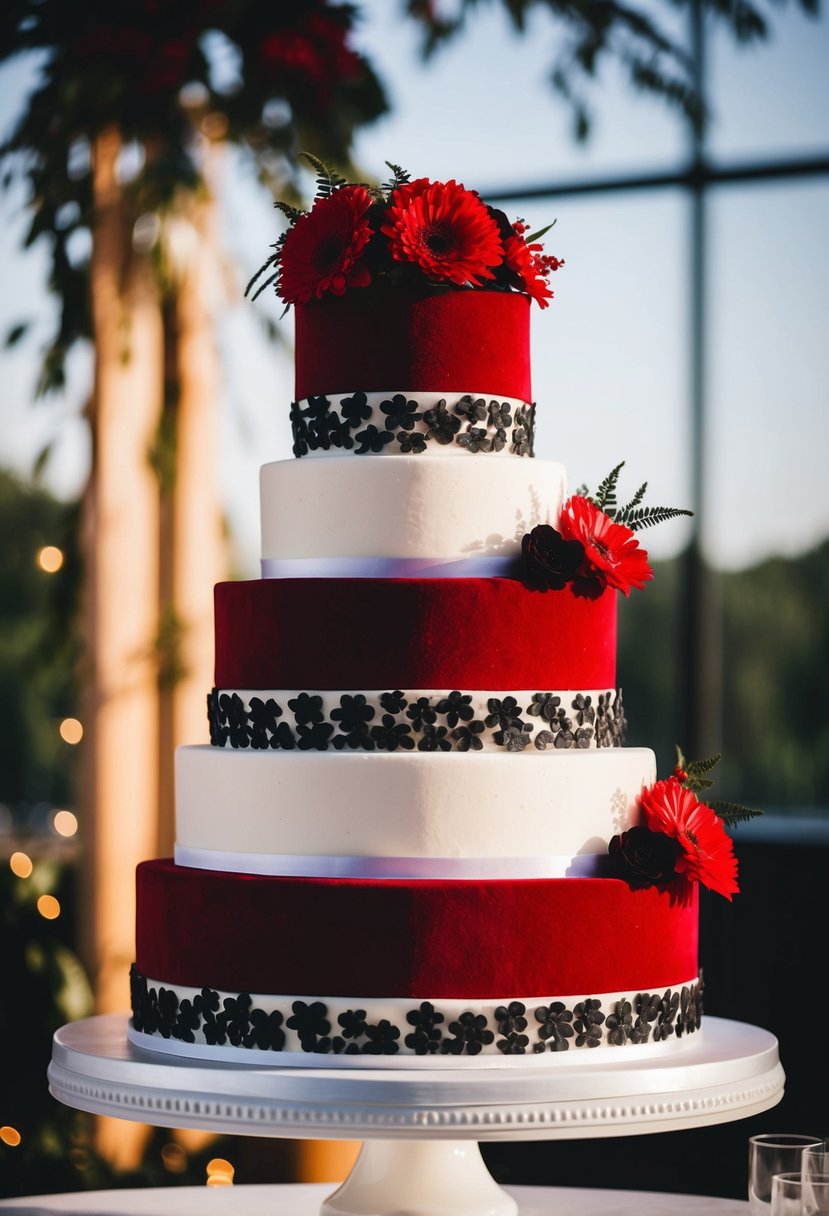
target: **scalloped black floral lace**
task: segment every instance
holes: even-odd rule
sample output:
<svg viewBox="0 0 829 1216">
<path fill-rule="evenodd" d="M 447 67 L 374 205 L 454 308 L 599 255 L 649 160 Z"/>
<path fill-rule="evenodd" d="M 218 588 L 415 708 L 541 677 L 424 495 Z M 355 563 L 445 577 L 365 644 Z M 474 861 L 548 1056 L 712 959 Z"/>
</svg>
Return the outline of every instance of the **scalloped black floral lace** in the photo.
<svg viewBox="0 0 829 1216">
<path fill-rule="evenodd" d="M 514 695 L 488 698 L 486 714 L 476 718 L 471 695 L 457 690 L 431 697 L 397 690 L 385 691 L 375 700 L 362 693 L 342 693 L 338 705 L 325 714 L 321 695 L 302 692 L 281 704 L 273 698 L 251 697 L 247 704 L 238 693 L 213 689 L 207 697 L 211 744 L 241 749 L 398 751 L 481 751 L 485 740 L 506 751 L 622 747 L 626 723 L 621 690 L 599 693 L 594 702 L 590 694 L 575 693 L 567 706 L 559 694 L 537 691 L 526 706 L 519 705 Z"/>
<path fill-rule="evenodd" d="M 427 409 L 402 394 L 396 394 L 372 408 L 365 392 L 356 392 L 334 404 L 325 396 L 314 396 L 292 404 L 290 413 L 294 456 L 301 457 L 312 451 L 338 449 L 361 455 L 382 453 L 387 448 L 404 454 L 421 455 L 430 444 L 451 445 L 473 454 L 499 453 L 505 449 L 516 456 L 533 456 L 536 405 L 515 403 L 465 395 L 450 404 L 443 398 Z"/>
<path fill-rule="evenodd" d="M 399 1026 L 383 1017 L 373 1022 L 370 1009 L 348 1009 L 335 1016 L 324 1002 L 295 1000 L 269 1012 L 255 1006 L 249 993 L 222 997 L 218 991 L 206 987 L 192 997 L 182 997 L 172 988 L 150 986 L 133 963 L 130 974 L 133 1027 L 138 1032 L 191 1043 L 204 1040 L 205 1044 L 282 1052 L 292 1031 L 298 1043 L 288 1049 L 317 1054 L 414 1055 L 476 1055 L 492 1045 L 504 1055 L 538 1054 L 604 1046 L 617 1047 L 661 1042 L 693 1033 L 701 1026 L 703 981 L 662 992 L 642 992 L 605 1004 L 593 997 L 568 1005 L 558 1001 L 532 1008 L 515 999 L 497 1007 L 491 1015 L 469 1007 L 454 1019 L 426 1000 L 406 1011 Z"/>
</svg>

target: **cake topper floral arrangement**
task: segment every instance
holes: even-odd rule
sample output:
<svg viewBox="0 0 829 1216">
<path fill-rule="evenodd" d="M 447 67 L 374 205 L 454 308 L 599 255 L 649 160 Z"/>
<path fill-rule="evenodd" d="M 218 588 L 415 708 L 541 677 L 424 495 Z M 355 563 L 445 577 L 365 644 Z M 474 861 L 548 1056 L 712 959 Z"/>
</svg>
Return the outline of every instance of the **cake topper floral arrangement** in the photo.
<svg viewBox="0 0 829 1216">
<path fill-rule="evenodd" d="M 733 803 L 720 800 L 706 804 L 696 796 L 712 788 L 713 782 L 708 775 L 720 761 L 720 754 L 703 761 L 688 762 L 677 746 L 677 764 L 671 776 L 645 789 L 638 800 L 643 822 L 612 838 L 609 850 L 615 872 L 634 888 L 665 886 L 687 890 L 688 884 L 698 882 L 730 900 L 739 890 L 737 883 L 737 863 L 731 838 L 725 829 L 762 813 Z"/>
<path fill-rule="evenodd" d="M 275 205 L 287 218 L 290 225 L 273 247 L 274 251 L 248 285 L 248 291 L 268 268 L 273 272 L 256 290 L 254 298 L 272 284 L 285 305 L 300 304 L 380 283 L 498 289 L 525 292 L 545 309 L 553 295 L 549 285 L 550 275 L 565 263 L 544 251 L 540 241 L 553 225 L 530 234 L 523 220 L 510 221 L 503 212 L 484 203 L 477 193 L 454 181 L 440 182 L 422 178 L 414 180 L 399 166 L 386 161 L 393 177 L 380 187 L 348 182 L 311 154 L 302 154 L 317 172 L 317 195 L 309 212 L 279 201 Z"/>
<path fill-rule="evenodd" d="M 537 526 L 522 539 L 523 578 L 526 582 L 540 589 L 561 589 L 570 584 L 577 593 L 596 597 L 609 585 L 628 596 L 632 588 L 642 588 L 653 576 L 646 552 L 633 533 L 674 517 L 693 514 L 687 509 L 642 506 L 648 483 L 643 483 L 625 506 L 617 503 L 617 484 L 624 460 L 610 472 L 592 496 L 584 485 L 564 503 L 557 528 L 544 524 Z"/>
</svg>

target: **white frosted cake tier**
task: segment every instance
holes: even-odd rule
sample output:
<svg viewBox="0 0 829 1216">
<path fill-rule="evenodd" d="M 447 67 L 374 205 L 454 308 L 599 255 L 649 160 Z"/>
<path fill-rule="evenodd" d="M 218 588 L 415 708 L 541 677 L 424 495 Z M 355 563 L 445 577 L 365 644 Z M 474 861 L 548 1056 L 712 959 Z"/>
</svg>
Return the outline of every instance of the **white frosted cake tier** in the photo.
<svg viewBox="0 0 829 1216">
<path fill-rule="evenodd" d="M 477 566 L 464 566 L 458 573 L 487 576 L 501 573 L 501 566 L 520 555 L 521 537 L 540 523 L 556 524 L 566 492 L 566 470 L 558 462 L 530 460 L 490 461 L 427 454 L 397 457 L 393 460 L 354 460 L 349 454 L 320 461 L 282 461 L 264 465 L 261 471 L 261 496 L 263 576 L 302 576 L 314 574 L 314 562 L 351 559 L 393 559 L 398 563 L 415 560 L 426 563 L 475 562 Z M 371 566 L 370 574 L 407 574 L 400 564 L 385 571 Z M 328 567 L 320 573 L 339 573 L 339 567 Z M 352 563 L 343 574 L 360 573 Z"/>
<path fill-rule="evenodd" d="M 509 753 L 318 753 L 223 749 L 206 745 L 181 747 L 176 752 L 176 861 L 201 868 L 259 873 L 340 874 L 404 877 L 533 877 L 594 871 L 611 837 L 635 822 L 637 795 L 655 780 L 655 755 L 648 749 L 550 751 L 519 759 Z"/>
</svg>

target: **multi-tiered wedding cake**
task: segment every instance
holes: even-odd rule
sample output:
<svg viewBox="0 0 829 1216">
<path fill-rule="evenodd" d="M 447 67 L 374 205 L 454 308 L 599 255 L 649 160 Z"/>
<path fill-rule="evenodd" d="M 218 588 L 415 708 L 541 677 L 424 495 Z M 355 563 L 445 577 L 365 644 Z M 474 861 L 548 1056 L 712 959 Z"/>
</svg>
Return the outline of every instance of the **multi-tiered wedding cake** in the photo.
<svg viewBox="0 0 829 1216">
<path fill-rule="evenodd" d="M 661 516 L 634 499 L 623 511 L 616 503 L 617 468 L 595 494 L 567 496 L 562 465 L 533 459 L 534 410 L 530 385 L 529 320 L 531 297 L 547 305 L 549 272 L 558 266 L 524 230 L 454 183 L 409 182 L 400 173 L 383 193 L 328 178 L 311 213 L 296 213 L 272 260 L 281 297 L 296 306 L 296 402 L 292 410 L 295 459 L 262 469 L 262 578 L 215 588 L 216 686 L 209 696 L 211 744 L 177 751 L 176 858 L 140 865 L 131 1037 L 142 1045 L 210 1058 L 353 1066 L 503 1064 L 531 1055 L 543 1066 L 593 1058 L 590 1048 L 643 1054 L 681 1049 L 700 1024 L 696 878 L 728 894 L 735 889 L 731 844 L 683 771 L 657 783 L 653 752 L 622 746 L 624 719 L 616 678 L 616 591 L 642 585 L 651 572 L 633 531 Z"/>
</svg>

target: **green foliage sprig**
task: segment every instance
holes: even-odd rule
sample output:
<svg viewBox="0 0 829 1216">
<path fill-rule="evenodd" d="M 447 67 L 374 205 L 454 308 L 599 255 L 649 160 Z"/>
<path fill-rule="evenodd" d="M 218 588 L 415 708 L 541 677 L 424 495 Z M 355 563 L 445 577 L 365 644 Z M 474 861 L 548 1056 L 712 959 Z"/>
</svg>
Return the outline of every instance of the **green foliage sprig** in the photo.
<svg viewBox="0 0 829 1216">
<path fill-rule="evenodd" d="M 677 764 L 675 775 L 683 786 L 697 796 L 713 787 L 714 782 L 708 775 L 719 763 L 721 759 L 720 752 L 705 760 L 688 761 L 678 744 L 676 748 Z M 740 822 L 746 822 L 764 813 L 759 810 L 751 809 L 727 800 L 706 801 L 706 804 L 716 813 L 726 826 L 730 827 Z"/>
<path fill-rule="evenodd" d="M 41 245 L 48 253 L 48 285 L 59 306 L 57 323 L 43 353 L 37 395 L 58 391 L 64 387 L 66 361 L 77 342 L 93 336 L 89 250 L 97 240 L 93 169 L 98 138 L 113 127 L 124 145 L 134 144 L 143 153 L 143 165 L 134 180 L 121 184 L 124 271 L 135 254 L 128 236 L 139 216 L 179 208 L 203 189 L 204 141 L 194 137 L 211 123 L 211 138 L 239 145 L 256 167 L 259 180 L 273 190 L 298 192 L 296 149 L 300 135 L 324 156 L 348 169 L 356 130 L 389 109 L 383 87 L 371 64 L 351 46 L 358 14 L 354 5 L 328 0 L 264 6 L 256 0 L 236 0 L 230 5 L 165 5 L 163 21 L 156 3 L 91 4 L 86 0 L 13 0 L 0 6 L 0 64 L 28 54 L 38 63 L 30 91 L 0 142 L 0 191 L 22 182 L 28 219 L 22 246 Z M 212 41 L 217 37 L 232 48 L 238 64 L 238 87 L 217 86 Z M 301 64 L 290 59 L 296 40 L 309 51 Z M 274 103 L 289 116 L 285 121 L 269 121 Z M 19 318 L 15 318 L 9 336 L 23 340 Z M 320 188 L 333 188 L 327 173 Z M 159 274 L 161 291 L 171 291 Z"/>
<path fill-rule="evenodd" d="M 300 158 L 308 162 L 316 172 L 316 199 L 322 199 L 330 197 L 335 191 L 348 184 L 346 179 L 341 176 L 321 159 L 306 151 L 299 153 Z"/>
<path fill-rule="evenodd" d="M 619 475 L 626 462 L 622 460 L 601 482 L 595 494 L 591 494 L 585 486 L 579 487 L 577 494 L 587 497 L 593 504 L 615 522 L 635 531 L 646 528 L 678 516 L 693 516 L 693 511 L 679 508 L 651 507 L 640 506 L 647 490 L 648 482 L 643 483 L 628 503 L 621 507 L 617 503 L 617 490 Z"/>
<path fill-rule="evenodd" d="M 409 182 L 411 179 L 409 172 L 404 169 L 400 166 L 388 161 L 384 162 L 393 174 L 392 178 L 387 182 L 383 183 L 382 190 L 384 197 L 388 200 L 393 192 L 400 186 Z"/>
</svg>

